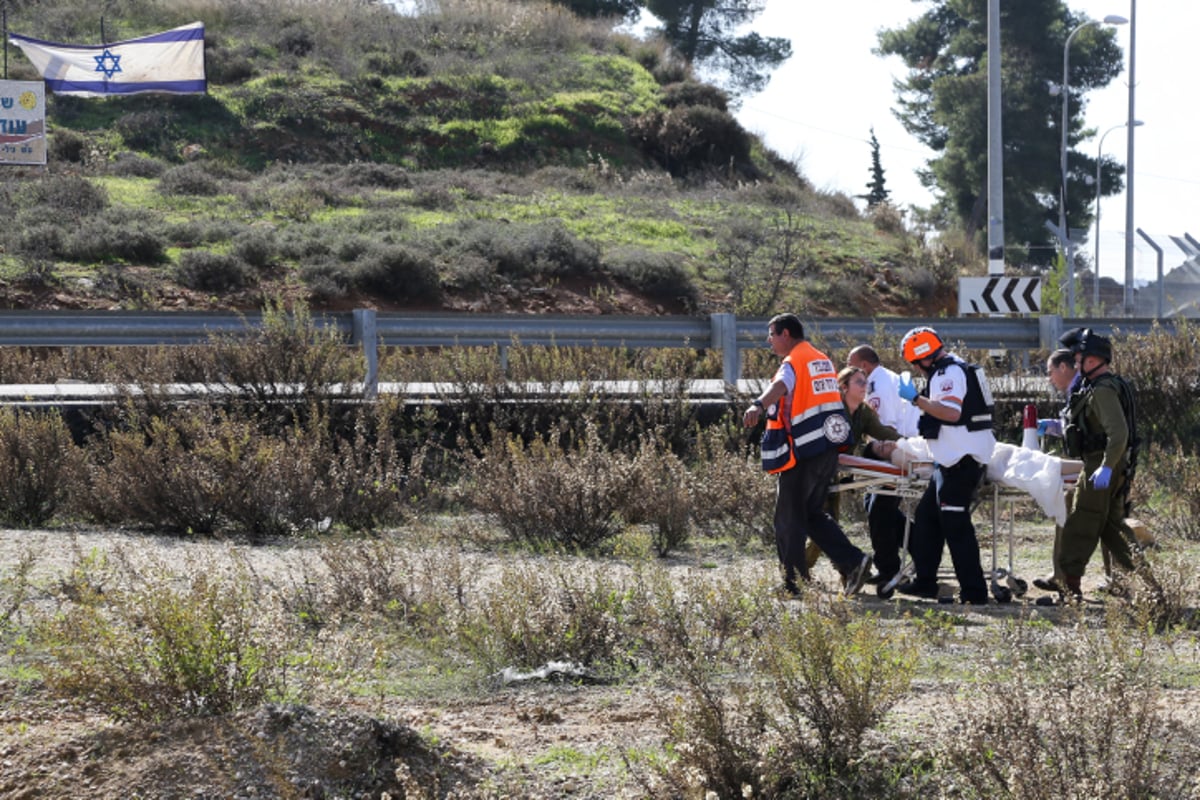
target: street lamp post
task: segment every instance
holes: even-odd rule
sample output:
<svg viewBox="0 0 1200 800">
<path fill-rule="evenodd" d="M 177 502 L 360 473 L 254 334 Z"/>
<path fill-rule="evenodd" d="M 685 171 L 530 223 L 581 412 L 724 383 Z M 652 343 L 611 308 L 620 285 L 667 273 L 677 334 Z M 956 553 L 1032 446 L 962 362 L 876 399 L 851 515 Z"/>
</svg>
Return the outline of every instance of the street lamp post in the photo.
<svg viewBox="0 0 1200 800">
<path fill-rule="evenodd" d="M 1100 278 L 1100 240 L 1101 230 L 1100 226 L 1101 190 L 1101 164 L 1104 140 L 1108 134 L 1116 130 L 1128 127 L 1130 123 L 1126 122 L 1110 128 L 1104 132 L 1099 141 L 1096 168 L 1095 184 L 1096 188 L 1095 215 L 1096 226 L 1093 289 L 1092 306 L 1092 315 L 1098 315 L 1100 310 L 1100 292 L 1099 288 Z M 1134 120 L 1133 127 L 1141 126 L 1145 123 L 1140 120 Z"/>
<path fill-rule="evenodd" d="M 1059 231 L 1064 243 L 1066 259 L 1068 290 L 1067 294 L 1068 316 L 1074 316 L 1075 310 L 1074 267 L 1070 233 L 1067 224 L 1067 188 L 1068 176 L 1067 167 L 1069 116 L 1069 55 L 1071 43 L 1076 34 L 1085 27 L 1098 24 L 1119 25 L 1129 22 L 1126 18 L 1116 15 L 1106 15 L 1101 22 L 1089 20 L 1079 24 L 1069 33 L 1064 44 L 1063 67 L 1063 78 L 1060 88 L 1062 100 L 1061 142 L 1060 155 L 1060 198 Z"/>
</svg>

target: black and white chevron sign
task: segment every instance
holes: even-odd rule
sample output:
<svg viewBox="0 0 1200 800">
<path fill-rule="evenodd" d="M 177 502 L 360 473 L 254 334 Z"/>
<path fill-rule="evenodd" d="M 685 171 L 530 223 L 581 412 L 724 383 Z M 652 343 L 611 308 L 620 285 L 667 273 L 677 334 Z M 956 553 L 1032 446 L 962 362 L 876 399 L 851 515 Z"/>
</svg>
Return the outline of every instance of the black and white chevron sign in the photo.
<svg viewBox="0 0 1200 800">
<path fill-rule="evenodd" d="M 978 314 L 1037 314 L 1040 310 L 1041 283 L 1039 278 L 992 276 L 984 278 L 959 278 L 959 315 Z"/>
</svg>

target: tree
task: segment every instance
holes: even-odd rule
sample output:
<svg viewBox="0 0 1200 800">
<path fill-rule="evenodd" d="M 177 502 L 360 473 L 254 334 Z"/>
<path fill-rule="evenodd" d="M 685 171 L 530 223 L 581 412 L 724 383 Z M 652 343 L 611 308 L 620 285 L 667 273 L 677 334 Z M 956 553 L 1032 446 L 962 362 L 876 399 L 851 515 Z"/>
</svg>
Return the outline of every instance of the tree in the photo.
<svg viewBox="0 0 1200 800">
<path fill-rule="evenodd" d="M 869 208 L 873 208 L 877 205 L 887 201 L 890 193 L 886 187 L 884 175 L 885 171 L 882 167 L 880 155 L 880 146 L 872 126 L 870 130 L 870 142 L 872 153 L 871 180 L 867 185 L 868 193 L 863 196 L 866 200 Z"/>
<path fill-rule="evenodd" d="M 764 37 L 754 31 L 737 37 L 734 31 L 754 20 L 765 7 L 765 0 L 647 0 L 646 7 L 662 24 L 658 31 L 689 66 L 725 77 L 713 79 L 734 94 L 754 93 L 765 87 L 772 70 L 792 56 L 790 39 L 775 37 Z"/>
<path fill-rule="evenodd" d="M 594 18 L 635 19 L 638 15 L 642 5 L 641 0 L 553 0 L 557 4 L 565 6 L 581 17 Z"/>
<path fill-rule="evenodd" d="M 939 211 L 958 223 L 984 249 L 987 196 L 987 0 L 933 0 L 931 9 L 902 28 L 880 32 L 877 54 L 900 56 L 910 72 L 897 83 L 898 107 L 894 112 L 908 130 L 937 154 L 920 175 L 922 182 L 939 194 Z M 1017 252 L 1026 243 L 1035 246 L 1029 260 L 1046 265 L 1053 257 L 1055 240 L 1044 222 L 1057 222 L 1060 180 L 1061 96 L 1048 90 L 1062 82 L 1063 47 L 1069 33 L 1088 18 L 1072 13 L 1061 0 L 1007 0 L 1001 6 L 1001 52 L 1005 217 L 1006 238 Z M 1084 97 L 1088 91 L 1107 85 L 1121 71 L 1122 55 L 1113 31 L 1093 24 L 1081 30 L 1072 41 L 1070 54 L 1068 148 L 1095 134 L 1083 128 Z M 1085 176 L 1095 174 L 1096 160 L 1070 148 L 1068 152 L 1068 216 L 1072 228 L 1085 228 L 1092 216 L 1088 201 L 1095 189 L 1084 190 Z M 1102 166 L 1102 187 L 1108 195 L 1121 190 L 1123 168 L 1107 160 Z"/>
</svg>

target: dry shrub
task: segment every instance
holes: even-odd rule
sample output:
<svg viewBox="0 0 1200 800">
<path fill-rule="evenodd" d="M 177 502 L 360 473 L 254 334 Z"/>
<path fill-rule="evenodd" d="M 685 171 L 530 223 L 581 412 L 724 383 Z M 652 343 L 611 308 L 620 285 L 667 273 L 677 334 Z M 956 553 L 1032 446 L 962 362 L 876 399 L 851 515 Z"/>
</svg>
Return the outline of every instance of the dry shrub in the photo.
<svg viewBox="0 0 1200 800">
<path fill-rule="evenodd" d="M 697 502 L 693 510 L 693 520 L 697 527 L 716 535 L 729 537 L 740 546 L 759 542 L 770 545 L 774 543 L 773 518 L 777 480 L 763 472 L 758 454 L 746 448 L 731 453 L 722 432 L 710 427 L 702 432 L 697 441 L 697 462 L 692 468 L 692 479 Z"/>
<path fill-rule="evenodd" d="M 331 513 L 335 502 L 326 483 L 325 463 L 329 451 L 320 432 L 297 427 L 275 436 L 261 434 L 254 422 L 213 409 L 200 407 L 153 418 L 143 427 L 109 433 L 91 449 L 91 481 L 82 509 L 98 521 L 140 524 L 176 532 L 211 533 L 227 525 L 256 537 L 288 534 L 311 526 Z"/>
<path fill-rule="evenodd" d="M 264 607 L 256 581 L 244 564 L 226 576 L 194 563 L 184 574 L 172 573 L 160 565 L 135 566 L 119 552 L 113 561 L 89 557 L 76 562 L 71 585 L 76 590 L 64 597 L 60 612 L 35 624 L 34 639 L 53 657 L 42 666 L 47 684 L 54 692 L 92 704 L 118 720 L 161 720 L 184 716 L 217 715 L 262 704 L 298 688 L 289 672 L 291 662 L 286 656 L 299 641 L 291 638 L 270 608 Z"/>
<path fill-rule="evenodd" d="M 628 590 L 613 579 L 596 570 L 581 571 L 569 565 L 549 565 L 541 563 L 505 567 L 496 582 L 480 593 L 478 601 L 469 606 L 455 632 L 455 643 L 466 648 L 476 662 L 490 673 L 504 668 L 533 669 L 555 661 L 565 661 L 584 666 L 611 669 L 624 662 L 631 643 L 625 624 L 630 598 Z"/>
<path fill-rule="evenodd" d="M 681 682 L 679 693 L 658 709 L 673 760 L 655 766 L 653 796 L 780 797 L 822 798 L 888 796 L 895 770 L 885 759 L 864 753 L 864 739 L 908 691 L 916 664 L 916 646 L 872 617 L 855 616 L 837 600 L 822 603 L 814 597 L 794 612 L 775 602 L 763 582 L 730 581 L 714 587 L 711 580 L 680 591 L 665 587 L 651 593 L 653 617 L 645 629 L 655 654 L 664 659 L 665 671 Z M 749 663 L 758 682 L 745 682 L 742 677 Z"/>
<path fill-rule="evenodd" d="M 219 424 L 216 431 L 216 449 L 203 451 L 212 456 L 219 467 L 227 468 L 231 491 L 226 493 L 220 512 L 237 530 L 256 538 L 283 536 L 327 525 L 336 509 L 336 493 L 328 481 L 329 442 L 319 418 L 304 426 L 297 425 L 279 435 L 260 435 L 250 423 L 227 419 Z M 227 443 L 231 448 L 223 453 L 220 448 Z"/>
<path fill-rule="evenodd" d="M 898 236 L 905 234 L 904 217 L 904 212 L 889 202 L 884 201 L 868 208 L 868 214 L 873 226 L 876 230 Z"/>
<path fill-rule="evenodd" d="M 496 435 L 481 457 L 473 457 L 472 476 L 464 490 L 467 501 L 475 510 L 493 517 L 512 539 L 532 545 L 571 550 L 597 548 L 620 530 L 622 510 L 631 487 L 628 457 L 607 450 L 600 444 L 594 427 L 589 424 L 585 438 L 576 448 L 560 448 L 538 438 L 526 445 L 516 438 Z M 558 438 L 557 428 L 548 436 L 552 442 Z"/>
<path fill-rule="evenodd" d="M 360 380 L 365 371 L 359 355 L 345 345 L 336 326 L 322 324 L 303 303 L 287 307 L 281 300 L 266 303 L 260 325 L 235 335 L 216 335 L 206 348 L 191 351 L 189 368 L 197 381 L 216 384 L 234 392 L 262 420 L 278 419 L 289 425 L 294 416 L 293 411 L 309 402 L 328 403 L 334 386 Z"/>
<path fill-rule="evenodd" d="M 652 540 L 655 551 L 661 556 L 686 544 L 689 537 L 693 508 L 702 497 L 694 497 L 691 478 L 682 461 L 672 453 L 654 436 L 649 435 L 643 438 L 640 448 L 630 464 L 630 479 L 635 490 L 631 491 L 623 508 L 624 521 L 633 524 L 648 524 L 652 526 Z"/>
<path fill-rule="evenodd" d="M 1132 490 L 1132 497 L 1144 500 L 1136 505 L 1138 516 L 1144 516 L 1155 536 L 1167 541 L 1178 540 L 1189 542 L 1200 541 L 1200 494 L 1194 490 L 1200 483 L 1200 464 L 1194 452 L 1189 452 L 1177 443 L 1174 447 L 1162 446 L 1154 449 L 1143 456 Z"/>
<path fill-rule="evenodd" d="M 21 551 L 18 561 L 0 576 L 0 633 L 5 633 L 10 623 L 17 620 L 27 602 L 33 594 L 34 586 L 31 576 L 38 558 L 31 548 Z"/>
<path fill-rule="evenodd" d="M 321 604 L 322 611 L 318 620 L 309 619 L 310 623 L 365 612 L 396 616 L 406 621 L 425 604 L 409 576 L 411 570 L 408 553 L 391 539 L 338 539 L 322 547 L 319 556 L 327 572 L 328 592 Z"/>
<path fill-rule="evenodd" d="M 171 531 L 201 534 L 217 530 L 227 495 L 237 489 L 230 481 L 232 460 L 247 432 L 208 409 L 195 409 L 165 417 L 154 417 L 144 427 L 109 432 L 90 446 L 88 492 L 79 501 L 81 512 L 102 523 L 128 523 L 146 525 Z"/>
<path fill-rule="evenodd" d="M 1054 644 L 1027 622 L 1010 625 L 996 651 L 1020 656 L 1017 660 L 991 659 L 980 662 L 979 683 L 972 695 L 979 702 L 944 740 L 945 754 L 955 781 L 984 798 L 1055 797 L 1073 800 L 1101 797 L 1128 798 L 1195 797 L 1194 766 L 1198 752 L 1195 735 L 1165 714 L 1164 675 L 1153 654 L 1156 650 L 1147 624 L 1126 625 L 1113 612 L 1100 630 L 1086 625 L 1082 616 L 1062 631 L 1064 636 Z"/>
<path fill-rule="evenodd" d="M 762 673 L 766 674 L 784 712 L 778 728 L 784 741 L 803 742 L 815 734 L 817 760 L 828 772 L 821 779 L 844 774 L 862 754 L 864 738 L 908 692 L 917 664 L 917 647 L 904 635 L 889 631 L 880 619 L 841 603 L 820 604 L 815 597 L 799 613 L 782 617 L 779 626 L 768 630 L 760 651 Z M 803 772 L 807 766 L 803 747 L 779 768 L 788 781 L 797 779 L 789 772 Z"/>
<path fill-rule="evenodd" d="M 59 411 L 21 412 L 10 407 L 0 408 L 0 520 L 9 525 L 24 527 L 37 527 L 51 519 L 68 500 L 69 495 L 82 473 L 83 459 Z"/>
<path fill-rule="evenodd" d="M 1115 368 L 1133 387 L 1137 396 L 1139 434 L 1148 446 L 1177 442 L 1182 448 L 1194 453 L 1200 448 L 1200 404 L 1195 403 L 1196 389 L 1200 384 L 1200 328 L 1182 318 L 1170 327 L 1155 327 L 1146 335 L 1131 334 L 1115 343 Z"/>
<path fill-rule="evenodd" d="M 396 399 L 381 401 L 359 411 L 355 416 L 352 434 L 344 438 L 335 438 L 329 465 L 328 483 L 333 493 L 331 514 L 337 521 L 353 530 L 372 530 L 398 522 L 435 504 L 443 492 L 427 471 L 434 468 L 433 448 L 426 443 L 412 448 L 411 456 L 406 453 L 406 443 L 398 440 L 392 425 L 403 411 L 402 400 Z"/>
</svg>

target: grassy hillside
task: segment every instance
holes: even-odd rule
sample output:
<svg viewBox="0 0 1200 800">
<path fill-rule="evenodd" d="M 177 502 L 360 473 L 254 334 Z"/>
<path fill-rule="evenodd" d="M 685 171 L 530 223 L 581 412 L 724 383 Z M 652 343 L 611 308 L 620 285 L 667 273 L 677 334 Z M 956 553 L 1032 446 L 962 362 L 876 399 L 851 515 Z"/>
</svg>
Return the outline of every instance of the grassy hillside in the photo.
<svg viewBox="0 0 1200 800">
<path fill-rule="evenodd" d="M 206 25 L 207 96 L 49 99 L 50 163 L 47 171 L 8 167 L 2 191 L 16 223 L 1 233 L 0 302 L 9 307 L 261 307 L 269 297 L 306 298 L 313 306 L 580 312 L 768 314 L 786 306 L 812 315 L 942 310 L 963 260 L 944 249 L 927 249 L 890 208 L 867 220 L 847 197 L 814 191 L 797 171 L 738 125 L 722 93 L 696 81 L 659 43 L 641 41 L 550 5 L 450 0 L 410 17 L 374 2 L 170 1 L 109 3 L 104 28 L 110 42 L 201 19 Z M 95 43 L 100 25 L 64 1 L 9 12 L 10 30 L 54 41 Z M 10 48 L 10 79 L 38 78 L 19 53 Z"/>
</svg>

